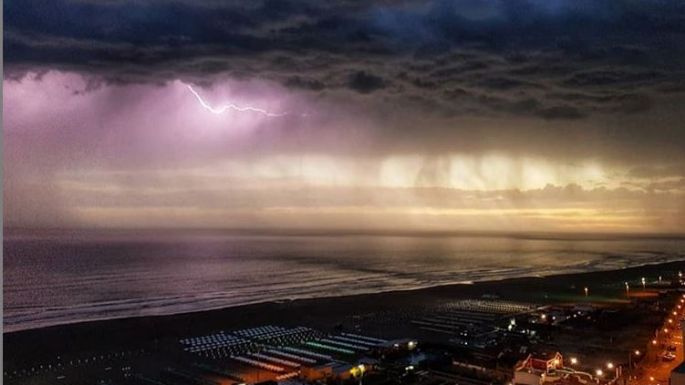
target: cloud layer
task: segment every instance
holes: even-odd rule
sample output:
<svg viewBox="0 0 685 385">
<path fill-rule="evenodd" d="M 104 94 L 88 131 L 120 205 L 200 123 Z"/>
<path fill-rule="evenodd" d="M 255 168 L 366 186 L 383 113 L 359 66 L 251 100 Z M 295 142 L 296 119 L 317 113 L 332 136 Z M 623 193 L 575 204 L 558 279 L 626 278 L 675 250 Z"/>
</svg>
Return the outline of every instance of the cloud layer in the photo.
<svg viewBox="0 0 685 385">
<path fill-rule="evenodd" d="M 682 228 L 685 164 L 685 45 L 685 5 L 678 1 L 622 2 L 524 0 L 508 1 L 269 1 L 239 2 L 174 0 L 169 2 L 155 1 L 26 0 L 5 2 L 5 74 L 4 78 L 6 222 L 12 225 L 140 225 L 146 216 L 137 214 L 169 207 L 149 226 L 167 223 L 178 213 L 180 226 L 301 226 L 288 212 L 302 211 L 311 225 L 349 226 L 363 219 L 377 227 L 398 222 L 397 217 L 415 218 L 414 227 L 545 228 L 582 230 L 583 224 L 604 230 L 675 231 Z M 190 83 L 211 106 L 226 103 L 288 113 L 282 117 L 266 117 L 248 113 L 211 114 L 187 90 Z M 502 214 L 506 221 L 484 220 Z"/>
<path fill-rule="evenodd" d="M 637 113 L 649 110 L 660 97 L 685 91 L 682 36 L 685 31 L 685 10 L 680 2 L 511 1 L 349 2 L 286 1 L 242 2 L 191 1 L 156 2 L 59 0 L 46 4 L 41 1 L 9 2 L 5 6 L 8 22 L 5 28 L 6 59 L 11 69 L 56 68 L 96 73 L 111 82 L 163 82 L 180 77 L 202 82 L 215 75 L 275 80 L 287 86 L 317 92 L 379 93 L 379 97 L 424 103 L 444 114 L 503 114 L 533 116 L 545 119 L 579 119 L 595 113 Z"/>
</svg>

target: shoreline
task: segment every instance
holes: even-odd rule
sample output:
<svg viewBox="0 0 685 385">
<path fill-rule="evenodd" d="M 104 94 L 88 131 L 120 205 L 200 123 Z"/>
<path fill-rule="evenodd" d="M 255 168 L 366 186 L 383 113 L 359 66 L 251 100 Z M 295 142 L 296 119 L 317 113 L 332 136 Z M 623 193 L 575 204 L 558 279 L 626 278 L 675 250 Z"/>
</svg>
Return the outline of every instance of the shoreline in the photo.
<svg viewBox="0 0 685 385">
<path fill-rule="evenodd" d="M 258 300 L 251 302 L 223 305 L 186 311 L 128 316 L 95 318 L 89 319 L 70 321 L 43 326 L 31 327 L 7 331 L 3 327 L 3 335 L 5 336 L 17 333 L 29 332 L 37 330 L 68 327 L 91 323 L 111 322 L 132 319 L 167 317 L 188 315 L 261 305 L 289 303 L 299 301 L 315 300 L 330 301 L 340 298 L 372 295 L 377 294 L 388 294 L 430 290 L 448 289 L 452 286 L 456 287 L 488 284 L 505 283 L 509 281 L 571 276 L 620 271 L 634 269 L 639 269 L 644 267 L 666 265 L 674 263 L 685 262 L 685 256 L 680 256 L 679 259 L 666 262 L 662 261 L 642 263 L 635 265 L 616 269 L 612 268 L 571 272 L 567 273 L 552 272 L 548 274 L 536 275 L 525 275 L 495 278 L 487 278 L 480 280 L 465 280 L 457 282 L 443 283 L 403 289 L 393 288 L 338 295 L 306 296 L 287 298 Z"/>
<path fill-rule="evenodd" d="M 483 281 L 470 284 L 449 284 L 418 289 L 329 297 L 309 298 L 284 301 L 273 301 L 216 309 L 165 315 L 121 318 L 65 324 L 3 333 L 5 360 L 20 362 L 43 359 L 71 353 L 145 346 L 163 341 L 175 340 L 181 336 L 198 335 L 212 331 L 246 327 L 262 324 L 274 324 L 315 327 L 321 330 L 330 330 L 340 324 L 350 323 L 353 318 L 377 314 L 406 314 L 420 308 L 436 306 L 446 301 L 468 298 L 479 298 L 485 294 L 496 295 L 506 300 L 540 303 L 555 301 L 554 293 L 577 294 L 581 285 L 591 285 L 593 295 L 619 297 L 624 287 L 604 287 L 598 282 L 637 281 L 641 276 L 654 277 L 664 271 L 685 270 L 685 259 L 676 261 L 644 265 L 612 270 L 560 274 L 541 277 L 519 277 L 493 281 Z"/>
</svg>

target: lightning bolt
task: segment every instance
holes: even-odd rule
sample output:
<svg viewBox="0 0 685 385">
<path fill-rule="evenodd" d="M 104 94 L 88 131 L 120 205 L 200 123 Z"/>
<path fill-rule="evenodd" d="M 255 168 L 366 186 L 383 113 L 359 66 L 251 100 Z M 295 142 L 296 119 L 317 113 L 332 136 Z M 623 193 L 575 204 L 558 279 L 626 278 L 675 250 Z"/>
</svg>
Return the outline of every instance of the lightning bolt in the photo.
<svg viewBox="0 0 685 385">
<path fill-rule="evenodd" d="M 241 106 L 231 103 L 226 103 L 216 107 L 212 106 L 206 102 L 196 90 L 190 85 L 186 83 L 186 85 L 189 90 L 195 97 L 203 108 L 214 114 L 222 114 L 228 110 L 232 110 L 240 112 L 248 112 L 257 113 L 269 117 L 282 117 L 288 115 L 288 113 L 277 113 L 271 112 L 261 108 L 249 106 Z"/>
</svg>

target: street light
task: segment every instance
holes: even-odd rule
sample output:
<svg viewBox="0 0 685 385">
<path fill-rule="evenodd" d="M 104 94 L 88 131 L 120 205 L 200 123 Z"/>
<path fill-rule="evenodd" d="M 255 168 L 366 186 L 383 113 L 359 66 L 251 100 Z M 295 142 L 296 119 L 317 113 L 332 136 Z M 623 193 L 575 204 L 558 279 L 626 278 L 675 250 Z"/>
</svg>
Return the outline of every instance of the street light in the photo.
<svg viewBox="0 0 685 385">
<path fill-rule="evenodd" d="M 628 369 L 632 371 L 633 367 L 633 356 L 630 354 L 629 353 L 628 360 Z M 641 351 L 637 349 L 633 351 L 633 354 L 637 357 L 639 357 L 641 355 Z"/>
<path fill-rule="evenodd" d="M 608 362 L 607 365 L 606 365 L 608 369 L 612 369 L 614 368 L 614 364 L 612 362 Z"/>
<path fill-rule="evenodd" d="M 589 289 L 588 287 L 584 287 L 584 293 L 586 297 L 587 297 L 589 293 Z"/>
<path fill-rule="evenodd" d="M 570 362 L 572 365 L 576 365 L 578 363 L 578 359 L 574 357 L 572 357 L 571 359 L 570 357 Z"/>
<path fill-rule="evenodd" d="M 657 340 L 655 339 L 653 339 L 652 342 L 653 345 L 657 345 Z"/>
<path fill-rule="evenodd" d="M 601 369 L 597 369 L 596 372 L 595 372 L 597 376 L 601 376 L 603 375 L 603 371 Z"/>
<path fill-rule="evenodd" d="M 645 277 L 642 277 L 641 280 L 642 286 L 643 284 L 643 289 L 645 289 L 646 285 L 646 281 Z"/>
<path fill-rule="evenodd" d="M 361 364 L 351 368 L 350 371 L 351 375 L 355 378 L 358 378 L 361 385 L 361 383 L 362 379 L 366 370 L 366 369 L 365 365 Z"/>
</svg>

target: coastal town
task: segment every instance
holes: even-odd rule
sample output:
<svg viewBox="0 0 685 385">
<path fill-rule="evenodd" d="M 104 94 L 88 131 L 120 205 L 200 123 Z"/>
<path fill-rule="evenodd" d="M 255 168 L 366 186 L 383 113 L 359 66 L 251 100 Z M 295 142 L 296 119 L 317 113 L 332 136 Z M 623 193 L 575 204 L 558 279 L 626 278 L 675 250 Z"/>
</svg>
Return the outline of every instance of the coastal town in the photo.
<svg viewBox="0 0 685 385">
<path fill-rule="evenodd" d="M 142 384 L 171 385 L 192 384 L 217 385 L 240 384 L 423 384 L 510 385 L 574 384 L 623 385 L 685 385 L 682 325 L 685 319 L 685 289 L 682 270 L 673 264 L 661 270 L 648 270 L 653 275 L 637 276 L 642 270 L 638 269 L 629 274 L 608 274 L 604 281 L 598 279 L 602 274 L 557 279 L 552 277 L 527 289 L 519 282 L 515 283 L 524 293 L 496 292 L 484 287 L 480 296 L 466 295 L 451 299 L 441 296 L 430 303 L 423 301 L 398 309 L 369 308 L 315 322 L 305 316 L 282 316 L 281 322 L 257 323 L 247 327 L 215 329 L 198 332 L 201 327 L 184 329 L 182 333 L 130 344 L 120 344 L 120 349 L 69 351 L 33 362 L 26 355 L 6 361 L 3 380 L 8 384 Z M 251 322 L 248 315 L 241 322 Z"/>
<path fill-rule="evenodd" d="M 2 0 L 2 9 L 2 231 L 1 385 L 685 385 L 685 0 Z"/>
</svg>

